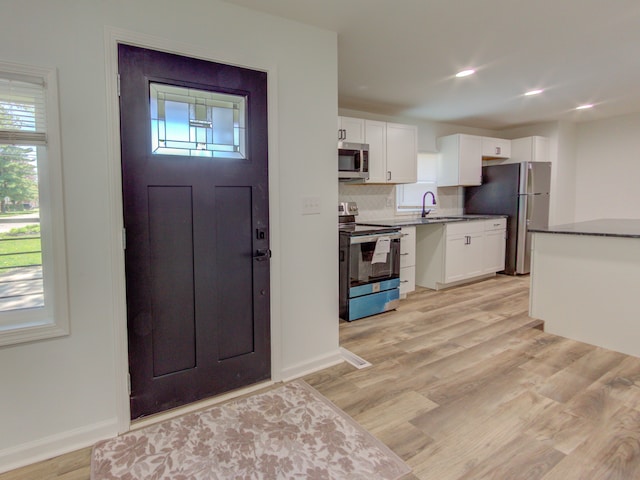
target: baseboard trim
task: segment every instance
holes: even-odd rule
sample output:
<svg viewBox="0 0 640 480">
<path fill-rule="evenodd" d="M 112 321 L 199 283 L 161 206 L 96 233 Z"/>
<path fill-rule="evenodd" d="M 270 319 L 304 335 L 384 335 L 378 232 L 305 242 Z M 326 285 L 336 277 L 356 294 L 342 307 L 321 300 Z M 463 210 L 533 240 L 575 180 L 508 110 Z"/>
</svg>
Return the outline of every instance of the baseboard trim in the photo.
<svg viewBox="0 0 640 480">
<path fill-rule="evenodd" d="M 61 455 L 91 446 L 101 440 L 114 437 L 118 434 L 118 423 L 117 418 L 107 420 L 64 432 L 30 442 L 25 443 L 0 451 L 0 473 L 2 473 L 29 465 Z"/>
<path fill-rule="evenodd" d="M 283 369 L 281 377 L 283 381 L 290 381 L 315 372 L 327 368 L 334 366 L 343 362 L 344 360 L 339 349 L 336 350 L 327 354 L 319 356 L 293 366 Z"/>
</svg>

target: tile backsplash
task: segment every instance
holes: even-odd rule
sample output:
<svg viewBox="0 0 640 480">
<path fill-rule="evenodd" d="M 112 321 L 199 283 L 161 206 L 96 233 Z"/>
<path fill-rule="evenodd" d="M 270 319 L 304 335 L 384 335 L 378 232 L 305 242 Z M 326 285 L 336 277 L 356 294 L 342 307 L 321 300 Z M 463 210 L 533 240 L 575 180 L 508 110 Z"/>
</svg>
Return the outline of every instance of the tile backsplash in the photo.
<svg viewBox="0 0 640 480">
<path fill-rule="evenodd" d="M 395 185 L 373 184 L 360 184 L 340 183 L 339 188 L 339 202 L 353 201 L 357 202 L 359 209 L 358 221 L 367 220 L 389 219 L 398 216 L 405 216 L 409 213 L 396 213 L 396 190 Z M 463 213 L 463 189 L 459 187 L 444 187 L 437 190 L 438 204 L 432 215 L 457 215 Z M 409 215 L 419 216 L 419 212 L 413 212 Z"/>
</svg>

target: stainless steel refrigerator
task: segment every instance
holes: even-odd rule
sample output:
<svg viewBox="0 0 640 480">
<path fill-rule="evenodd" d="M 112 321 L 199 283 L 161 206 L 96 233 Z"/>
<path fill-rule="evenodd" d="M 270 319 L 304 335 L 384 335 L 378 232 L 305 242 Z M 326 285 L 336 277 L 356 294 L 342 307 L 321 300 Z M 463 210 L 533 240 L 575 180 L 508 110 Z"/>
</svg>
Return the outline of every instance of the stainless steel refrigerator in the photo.
<svg viewBox="0 0 640 480">
<path fill-rule="evenodd" d="M 528 230 L 529 227 L 547 227 L 549 215 L 549 196 L 551 172 L 551 162 L 522 162 L 518 163 L 486 166 L 482 168 L 482 186 L 465 187 L 465 214 L 495 214 L 507 216 L 507 237 L 505 267 L 504 274 L 526 274 L 530 272 L 531 249 L 531 234 Z"/>
</svg>

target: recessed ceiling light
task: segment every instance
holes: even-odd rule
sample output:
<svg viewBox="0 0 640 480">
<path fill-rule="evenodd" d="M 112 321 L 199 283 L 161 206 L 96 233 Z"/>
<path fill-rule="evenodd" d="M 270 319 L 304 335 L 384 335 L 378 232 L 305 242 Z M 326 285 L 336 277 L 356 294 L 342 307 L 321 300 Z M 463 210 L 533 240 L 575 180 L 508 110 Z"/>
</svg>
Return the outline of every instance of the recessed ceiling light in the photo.
<svg viewBox="0 0 640 480">
<path fill-rule="evenodd" d="M 475 73 L 475 70 L 473 69 L 467 69 L 457 73 L 455 76 L 459 78 L 464 77 L 471 75 Z"/>
<path fill-rule="evenodd" d="M 576 110 L 580 110 L 589 109 L 593 107 L 595 105 L 591 104 L 586 104 L 584 105 L 583 105 L 576 107 Z"/>
<path fill-rule="evenodd" d="M 525 96 L 529 96 L 541 94 L 544 90 L 542 89 L 537 89 L 529 91 L 524 94 Z"/>
</svg>

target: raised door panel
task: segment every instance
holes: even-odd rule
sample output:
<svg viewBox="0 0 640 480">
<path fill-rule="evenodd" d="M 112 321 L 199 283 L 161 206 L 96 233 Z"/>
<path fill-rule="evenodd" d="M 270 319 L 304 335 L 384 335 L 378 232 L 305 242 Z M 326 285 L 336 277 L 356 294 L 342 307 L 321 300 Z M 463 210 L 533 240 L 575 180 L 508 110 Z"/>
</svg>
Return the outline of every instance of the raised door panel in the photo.
<svg viewBox="0 0 640 480">
<path fill-rule="evenodd" d="M 417 127 L 412 125 L 407 125 L 387 123 L 387 183 L 417 183 Z"/>
<path fill-rule="evenodd" d="M 386 123 L 377 121 L 365 120 L 364 124 L 365 128 L 365 141 L 369 146 L 369 178 L 366 183 L 386 183 L 387 173 L 386 163 L 387 155 Z"/>
</svg>

